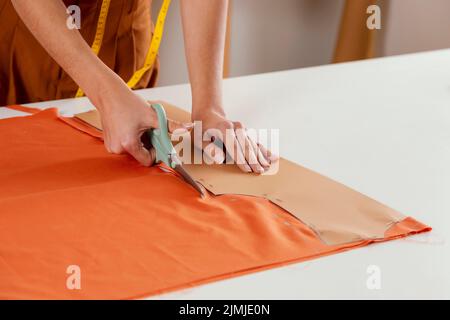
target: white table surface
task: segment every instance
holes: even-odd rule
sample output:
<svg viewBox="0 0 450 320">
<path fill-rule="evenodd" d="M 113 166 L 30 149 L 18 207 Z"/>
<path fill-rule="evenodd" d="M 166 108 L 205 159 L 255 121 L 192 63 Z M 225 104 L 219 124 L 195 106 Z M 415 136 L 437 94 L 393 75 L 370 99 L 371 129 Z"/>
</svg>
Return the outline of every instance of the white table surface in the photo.
<svg viewBox="0 0 450 320">
<path fill-rule="evenodd" d="M 367 298 L 450 298 L 450 247 L 448 243 L 450 226 L 450 49 L 431 52 L 265 74 L 229 79 L 225 81 L 225 101 L 230 118 L 238 119 L 249 127 L 280 129 L 282 156 L 332 178 L 427 224 L 434 228 L 433 232 L 386 243 L 378 244 L 306 262 L 252 274 L 159 296 L 155 299 L 252 299 Z M 187 84 L 138 91 L 146 99 L 165 100 L 190 110 L 190 90 Z M 58 107 L 65 116 L 93 108 L 85 98 L 31 104 L 35 107 Z M 377 265 L 381 273 L 381 289 L 367 289 L 367 267 Z M 0 119 L 23 114 L 6 108 L 0 108 Z"/>
</svg>

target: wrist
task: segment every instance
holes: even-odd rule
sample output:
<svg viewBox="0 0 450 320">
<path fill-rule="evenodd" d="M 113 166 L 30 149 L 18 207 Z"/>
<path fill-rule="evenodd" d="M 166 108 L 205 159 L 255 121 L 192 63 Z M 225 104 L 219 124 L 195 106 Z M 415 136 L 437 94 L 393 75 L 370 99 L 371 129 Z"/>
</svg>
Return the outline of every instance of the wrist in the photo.
<svg viewBox="0 0 450 320">
<path fill-rule="evenodd" d="M 120 77 L 110 70 L 108 69 L 106 72 L 98 73 L 98 76 L 92 79 L 91 84 L 87 86 L 86 94 L 97 109 L 101 112 L 103 112 L 108 109 L 113 105 L 114 105 L 111 100 L 116 95 L 121 92 L 126 91 L 130 91 L 126 84 Z"/>
<path fill-rule="evenodd" d="M 217 103 L 213 103 L 207 104 L 208 103 L 197 104 L 193 103 L 192 112 L 192 121 L 199 120 L 201 120 L 208 117 L 212 115 L 219 116 L 225 118 L 226 118 L 225 110 L 224 109 L 222 104 Z"/>
<path fill-rule="evenodd" d="M 200 120 L 211 115 L 221 116 L 225 118 L 225 112 L 222 101 L 222 92 L 221 83 L 213 82 L 209 85 L 192 85 L 192 120 Z M 199 88 L 203 88 L 200 91 Z"/>
</svg>

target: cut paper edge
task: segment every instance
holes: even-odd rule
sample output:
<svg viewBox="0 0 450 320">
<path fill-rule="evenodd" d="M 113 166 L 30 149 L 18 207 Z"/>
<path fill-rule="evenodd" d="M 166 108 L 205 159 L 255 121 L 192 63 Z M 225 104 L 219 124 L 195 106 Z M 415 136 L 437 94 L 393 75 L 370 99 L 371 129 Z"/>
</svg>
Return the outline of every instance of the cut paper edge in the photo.
<svg viewBox="0 0 450 320">
<path fill-rule="evenodd" d="M 236 271 L 194 281 L 189 284 L 166 288 L 151 292 L 133 296 L 123 299 L 143 299 L 166 294 L 177 291 L 189 289 L 198 286 L 204 285 L 231 278 L 243 276 L 276 268 L 280 268 L 294 264 L 308 261 L 355 249 L 361 248 L 374 243 L 381 243 L 403 238 L 431 231 L 433 229 L 409 216 L 391 226 L 386 232 L 384 238 L 360 240 L 356 242 L 352 242 L 345 244 L 336 245 L 336 249 L 326 252 L 320 252 L 316 254 L 293 259 L 285 261 L 272 263 L 252 268 Z"/>
</svg>

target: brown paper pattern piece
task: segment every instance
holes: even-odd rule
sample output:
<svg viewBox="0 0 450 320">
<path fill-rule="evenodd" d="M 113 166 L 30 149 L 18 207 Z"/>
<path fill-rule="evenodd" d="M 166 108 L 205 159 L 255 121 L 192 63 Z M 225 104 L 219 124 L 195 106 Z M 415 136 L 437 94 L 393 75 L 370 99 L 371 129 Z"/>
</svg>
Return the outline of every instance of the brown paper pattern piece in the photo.
<svg viewBox="0 0 450 320">
<path fill-rule="evenodd" d="M 184 166 L 191 176 L 200 183 L 209 191 L 215 195 L 228 194 L 238 194 L 265 198 L 284 209 L 308 226 L 328 245 L 335 245 L 354 242 L 366 239 L 380 239 L 384 237 L 385 233 L 391 226 L 405 218 L 402 214 L 362 194 L 328 178 L 285 159 L 281 158 L 278 167 L 278 173 L 260 175 L 243 173 L 234 165 L 224 165 L 188 164 Z M 189 113 L 167 103 L 163 103 L 169 118 L 179 121 L 191 121 Z M 101 120 L 96 110 L 76 115 L 76 118 L 101 130 Z"/>
</svg>

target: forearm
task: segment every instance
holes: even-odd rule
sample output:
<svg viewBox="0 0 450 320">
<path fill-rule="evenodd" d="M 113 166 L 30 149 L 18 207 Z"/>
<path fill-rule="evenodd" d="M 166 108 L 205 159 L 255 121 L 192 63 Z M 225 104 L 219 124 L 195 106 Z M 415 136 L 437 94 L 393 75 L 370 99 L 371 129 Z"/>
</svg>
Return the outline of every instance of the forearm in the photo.
<svg viewBox="0 0 450 320">
<path fill-rule="evenodd" d="M 116 85 L 121 86 L 121 79 L 100 60 L 92 51 L 77 29 L 70 30 L 66 24 L 67 19 L 66 8 L 61 0 L 41 0 L 37 1 L 21 0 L 11 0 L 17 12 L 31 32 L 49 54 L 72 78 L 78 84 L 97 107 L 101 106 L 101 94 L 108 88 L 101 85 L 107 83 L 112 86 Z"/>
<path fill-rule="evenodd" d="M 182 0 L 181 5 L 186 56 L 189 72 L 189 76 L 192 90 L 193 108 L 192 113 L 194 119 L 199 118 L 199 115 L 207 111 L 214 111 L 224 116 L 224 111 L 222 105 L 222 87 L 223 67 L 228 0 Z"/>
</svg>

